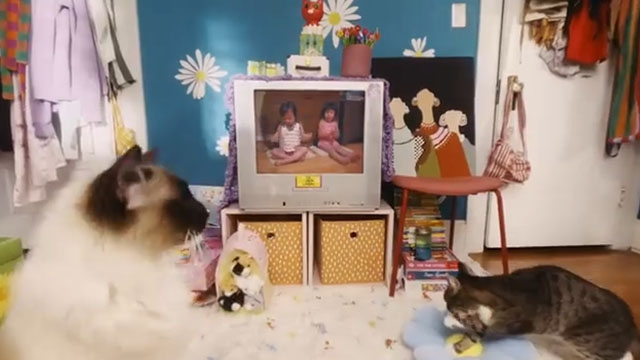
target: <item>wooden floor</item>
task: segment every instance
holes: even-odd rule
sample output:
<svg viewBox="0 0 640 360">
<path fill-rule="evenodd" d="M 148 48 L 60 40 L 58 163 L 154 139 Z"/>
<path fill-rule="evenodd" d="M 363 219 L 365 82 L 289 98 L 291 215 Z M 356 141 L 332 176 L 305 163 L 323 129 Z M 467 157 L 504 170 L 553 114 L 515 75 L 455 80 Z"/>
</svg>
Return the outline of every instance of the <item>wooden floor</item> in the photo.
<svg viewBox="0 0 640 360">
<path fill-rule="evenodd" d="M 567 248 L 559 249 L 519 249 L 510 251 L 510 270 L 542 264 L 548 264 L 560 266 L 579 275 L 596 284 L 612 291 L 624 299 L 630 306 L 635 317 L 636 323 L 640 325 L 640 254 L 627 251 L 617 251 L 600 248 Z M 493 274 L 501 274 L 502 270 L 499 251 L 489 250 L 481 254 L 474 254 L 470 256 Z"/>
</svg>

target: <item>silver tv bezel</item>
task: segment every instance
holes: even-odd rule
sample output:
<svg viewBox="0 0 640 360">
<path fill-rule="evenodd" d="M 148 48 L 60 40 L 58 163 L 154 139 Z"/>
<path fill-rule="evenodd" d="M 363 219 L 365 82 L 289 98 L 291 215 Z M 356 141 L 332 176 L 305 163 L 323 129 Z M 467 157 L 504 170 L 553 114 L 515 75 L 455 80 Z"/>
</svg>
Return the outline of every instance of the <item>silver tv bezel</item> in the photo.
<svg viewBox="0 0 640 360">
<path fill-rule="evenodd" d="M 235 80 L 234 85 L 234 105 L 237 145 L 239 208 L 247 210 L 302 210 L 306 211 L 335 209 L 340 210 L 373 210 L 380 208 L 381 176 L 381 164 L 384 84 L 381 80 L 361 81 L 330 81 L 276 80 L 272 81 L 250 80 Z M 254 98 L 256 90 L 327 91 L 364 91 L 365 101 L 363 172 L 359 174 L 310 174 L 322 176 L 322 187 L 318 189 L 295 188 L 296 176 L 306 174 L 261 174 L 257 173 L 256 152 L 256 136 L 255 103 Z"/>
</svg>

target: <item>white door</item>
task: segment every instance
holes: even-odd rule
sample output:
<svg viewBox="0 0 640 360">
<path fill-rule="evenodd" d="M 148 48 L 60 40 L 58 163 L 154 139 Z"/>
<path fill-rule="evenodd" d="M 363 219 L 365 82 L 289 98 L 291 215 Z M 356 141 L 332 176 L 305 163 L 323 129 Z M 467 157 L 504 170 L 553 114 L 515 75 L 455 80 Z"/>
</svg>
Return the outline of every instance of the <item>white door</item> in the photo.
<svg viewBox="0 0 640 360">
<path fill-rule="evenodd" d="M 563 79 L 551 73 L 539 56 L 540 49 L 530 40 L 526 29 L 520 46 L 522 0 L 506 0 L 504 9 L 500 68 L 498 72 L 501 79 L 500 101 L 496 109 L 495 133 L 500 129 L 507 76 L 515 74 L 524 85 L 524 97 L 528 119 L 526 137 L 532 169 L 531 178 L 523 185 L 509 186 L 504 192 L 508 245 L 512 247 L 533 247 L 591 245 L 615 245 L 624 238 L 629 245 L 629 226 L 622 226 L 621 221 L 629 223 L 626 219 L 632 210 L 621 199 L 621 191 L 628 186 L 627 193 L 635 191 L 635 184 L 631 184 L 635 167 L 633 150 L 628 147 L 615 159 L 605 157 L 604 145 L 613 74 L 610 61 L 600 65 L 593 77 Z M 498 217 L 493 195 L 490 199 L 485 245 L 491 248 L 499 247 Z"/>
</svg>

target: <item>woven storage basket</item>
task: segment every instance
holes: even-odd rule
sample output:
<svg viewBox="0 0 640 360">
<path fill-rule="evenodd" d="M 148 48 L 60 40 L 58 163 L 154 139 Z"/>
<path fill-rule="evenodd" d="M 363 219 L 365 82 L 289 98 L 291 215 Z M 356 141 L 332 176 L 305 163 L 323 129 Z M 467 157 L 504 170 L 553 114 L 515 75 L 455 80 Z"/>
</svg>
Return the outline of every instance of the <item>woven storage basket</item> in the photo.
<svg viewBox="0 0 640 360">
<path fill-rule="evenodd" d="M 303 255 L 304 257 L 302 242 L 302 223 L 298 221 L 257 222 L 243 221 L 239 224 L 241 224 L 254 231 L 259 234 L 261 239 L 265 242 L 267 248 L 269 259 L 268 271 L 271 284 L 280 285 L 303 284 Z"/>
<path fill-rule="evenodd" d="M 318 267 L 321 284 L 335 284 L 381 282 L 384 278 L 385 232 L 385 220 L 344 221 L 337 221 L 319 220 L 319 239 L 316 243 L 316 250 Z"/>
</svg>

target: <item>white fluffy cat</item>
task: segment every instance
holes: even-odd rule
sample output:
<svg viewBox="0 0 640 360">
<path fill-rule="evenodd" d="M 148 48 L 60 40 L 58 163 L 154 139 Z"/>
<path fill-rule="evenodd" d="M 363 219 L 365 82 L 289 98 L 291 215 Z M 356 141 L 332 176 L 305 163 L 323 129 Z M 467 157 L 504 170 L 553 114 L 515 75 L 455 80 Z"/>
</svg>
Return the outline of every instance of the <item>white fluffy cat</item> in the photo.
<svg viewBox="0 0 640 360">
<path fill-rule="evenodd" d="M 186 231 L 202 231 L 206 223 L 207 211 L 190 193 L 186 183 L 163 169 L 145 163 L 140 149 L 136 147 L 123 156 L 111 167 L 94 179 L 70 185 L 52 202 L 34 233 L 38 244 L 14 277 L 10 310 L 4 325 L 0 329 L 0 360 L 109 360 L 113 359 L 158 360 L 180 359 L 193 336 L 190 330 L 189 293 L 172 261 L 163 255 L 165 250 L 183 241 Z"/>
</svg>

